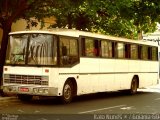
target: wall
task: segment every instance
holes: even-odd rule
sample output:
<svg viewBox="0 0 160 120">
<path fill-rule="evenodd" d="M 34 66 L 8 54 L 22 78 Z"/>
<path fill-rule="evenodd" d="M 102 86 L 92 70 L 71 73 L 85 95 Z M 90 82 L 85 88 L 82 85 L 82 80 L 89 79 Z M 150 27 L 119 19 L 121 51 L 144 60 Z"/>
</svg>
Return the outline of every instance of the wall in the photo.
<svg viewBox="0 0 160 120">
<path fill-rule="evenodd" d="M 22 19 L 18 21 L 17 22 L 12 24 L 12 31 L 17 31 L 26 30 L 27 22 L 23 19 Z M 48 28 L 51 24 L 56 24 L 56 20 L 55 17 L 48 17 L 50 18 L 46 18 L 44 19 L 45 25 L 46 26 L 42 29 L 44 30 Z M 35 27 L 32 27 L 29 29 L 34 30 L 39 30 L 41 27 L 41 23 L 40 23 L 36 20 L 33 18 L 31 19 L 35 21 L 39 24 Z"/>
<path fill-rule="evenodd" d="M 23 19 L 18 20 L 15 24 L 14 22 L 12 25 L 12 30 L 10 31 L 17 31 L 26 30 L 27 22 Z M 56 24 L 56 19 L 53 15 L 53 17 L 46 18 L 44 19 L 45 23 L 45 27 L 42 29 L 44 30 L 48 28 L 51 24 Z M 41 26 L 39 22 L 37 27 L 31 27 L 31 30 L 36 30 L 40 29 L 40 25 Z M 1 46 L 2 34 L 3 32 L 0 28 L 0 48 Z M 36 21 L 33 17 L 32 20 L 35 20 Z"/>
</svg>

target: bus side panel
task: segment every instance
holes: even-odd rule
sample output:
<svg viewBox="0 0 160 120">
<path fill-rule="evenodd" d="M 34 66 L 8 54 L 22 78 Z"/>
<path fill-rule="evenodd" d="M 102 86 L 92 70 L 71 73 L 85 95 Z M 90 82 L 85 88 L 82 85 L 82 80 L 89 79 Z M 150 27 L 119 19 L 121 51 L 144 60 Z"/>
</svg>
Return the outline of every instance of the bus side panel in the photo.
<svg viewBox="0 0 160 120">
<path fill-rule="evenodd" d="M 158 76 L 158 62 L 154 62 L 153 60 L 153 62 L 147 61 L 141 61 L 140 63 L 140 67 L 139 82 L 139 88 L 141 88 L 157 84 Z"/>
<path fill-rule="evenodd" d="M 128 60 L 129 63 L 128 70 L 129 68 L 128 72 L 130 76 L 129 75 L 130 82 L 129 82 L 127 87 L 129 87 L 126 89 L 130 89 L 132 80 L 134 76 L 136 76 L 140 77 L 141 67 L 141 61 L 137 60 Z M 140 82 L 140 79 L 139 80 Z"/>
<path fill-rule="evenodd" d="M 97 91 L 97 89 L 101 89 L 99 87 L 99 59 L 97 58 L 81 58 L 80 61 L 80 77 L 78 81 L 78 94 L 82 94 L 93 93 Z"/>
<path fill-rule="evenodd" d="M 8 71 L 4 70 L 4 74 L 8 74 L 23 75 L 45 75 L 42 68 L 32 67 L 24 67 L 10 66 L 4 66 L 4 68 L 8 69 L 6 70 Z"/>
<path fill-rule="evenodd" d="M 58 97 L 58 91 L 59 87 L 58 89 L 59 79 L 59 68 L 51 68 L 50 70 L 50 74 L 49 87 L 53 87 L 53 88 L 57 89 L 57 91 L 53 91 Z"/>
<path fill-rule="evenodd" d="M 117 59 L 115 63 L 115 82 L 114 80 L 115 85 L 115 89 L 118 90 L 122 90 L 128 88 L 129 85 L 130 87 L 130 83 L 131 79 L 130 79 L 128 71 L 130 70 L 128 68 L 129 64 L 128 66 L 129 63 L 128 62 L 130 61 L 122 59 Z"/>
<path fill-rule="evenodd" d="M 152 79 L 152 85 L 154 85 L 158 84 L 159 80 L 159 62 L 157 61 L 153 61 L 152 63 L 151 61 L 150 68 L 151 72 L 155 74 L 151 74 L 151 79 L 152 77 L 151 81 Z"/>
<path fill-rule="evenodd" d="M 58 86 L 58 93 L 61 97 L 63 89 L 65 82 L 71 78 L 74 78 L 76 81 L 76 83 L 79 79 L 79 64 L 75 66 L 70 68 L 70 67 L 63 68 L 59 68 L 59 77 L 57 82 Z M 79 88 L 78 84 L 77 85 Z"/>
<path fill-rule="evenodd" d="M 100 82 L 98 83 L 100 84 L 99 91 L 102 92 L 107 91 L 111 91 L 115 90 L 114 84 L 115 86 L 114 80 L 115 76 L 114 72 L 115 66 L 115 59 L 100 59 L 100 73 L 102 74 L 99 74 L 100 78 L 99 79 Z"/>
<path fill-rule="evenodd" d="M 128 65 L 129 71 L 128 70 L 129 73 L 138 74 L 140 71 L 141 66 L 140 68 L 141 64 L 140 62 L 142 61 L 134 60 L 130 60 L 128 61 L 129 63 L 129 67 Z"/>
</svg>

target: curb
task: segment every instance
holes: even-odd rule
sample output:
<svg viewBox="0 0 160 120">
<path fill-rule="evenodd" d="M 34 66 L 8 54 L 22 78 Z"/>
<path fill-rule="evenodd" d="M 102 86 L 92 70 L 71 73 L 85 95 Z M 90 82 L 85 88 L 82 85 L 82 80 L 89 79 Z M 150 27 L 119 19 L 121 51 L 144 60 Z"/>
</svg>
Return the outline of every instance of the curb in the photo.
<svg viewBox="0 0 160 120">
<path fill-rule="evenodd" d="M 143 89 L 139 89 L 139 91 L 150 92 L 155 92 L 160 93 L 160 84 L 158 84 L 156 85 L 147 87 Z"/>
</svg>

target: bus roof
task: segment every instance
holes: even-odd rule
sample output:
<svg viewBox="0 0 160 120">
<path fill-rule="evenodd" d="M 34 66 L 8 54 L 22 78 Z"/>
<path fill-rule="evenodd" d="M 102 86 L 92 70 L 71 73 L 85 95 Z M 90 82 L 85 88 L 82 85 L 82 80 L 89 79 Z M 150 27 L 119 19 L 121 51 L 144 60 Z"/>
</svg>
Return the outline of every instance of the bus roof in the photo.
<svg viewBox="0 0 160 120">
<path fill-rule="evenodd" d="M 83 31 L 76 30 L 70 29 L 64 29 L 54 28 L 56 29 L 42 30 L 34 30 L 18 31 L 9 33 L 9 35 L 22 34 L 28 33 L 26 34 L 33 33 L 50 34 L 59 35 L 66 36 L 77 37 L 77 38 L 81 36 L 87 37 L 91 37 L 99 39 L 107 39 L 113 41 L 111 40 L 115 41 L 118 41 L 132 43 L 140 44 L 151 45 L 158 46 L 158 43 L 157 42 L 142 40 L 134 40 L 120 37 L 116 37 L 108 35 L 98 34 L 100 33 L 94 33 Z"/>
</svg>

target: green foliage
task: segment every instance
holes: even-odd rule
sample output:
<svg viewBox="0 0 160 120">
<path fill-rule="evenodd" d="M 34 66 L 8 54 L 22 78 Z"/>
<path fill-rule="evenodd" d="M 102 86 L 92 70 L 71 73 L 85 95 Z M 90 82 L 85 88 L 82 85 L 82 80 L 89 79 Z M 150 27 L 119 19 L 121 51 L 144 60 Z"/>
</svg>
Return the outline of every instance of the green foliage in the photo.
<svg viewBox="0 0 160 120">
<path fill-rule="evenodd" d="M 0 0 L 0 27 L 2 28 L 3 21 L 7 20 L 8 18 L 12 18 L 15 22 L 17 19 L 22 18 L 26 19 L 32 26 L 36 26 L 38 24 L 33 20 L 29 18 L 33 17 L 42 23 L 42 28 L 44 25 L 43 17 L 55 16 L 57 20 L 57 24 L 50 27 L 69 28 L 74 28 L 80 30 L 85 30 L 95 32 L 101 32 L 105 34 L 108 34 L 130 38 L 137 38 L 138 33 L 142 31 L 147 32 L 153 32 L 156 28 L 156 24 L 160 19 L 159 15 L 160 13 L 160 0 L 58 0 L 19 0 L 11 0 L 13 1 L 5 0 Z M 30 27 L 29 25 L 26 27 Z"/>
<path fill-rule="evenodd" d="M 160 9 L 160 1 L 156 0 L 130 0 L 131 5 L 130 3 L 129 5 L 125 4 L 124 5 L 120 7 L 120 13 L 121 17 L 129 21 L 130 20 L 134 21 L 133 22 L 133 24 L 136 28 L 137 32 L 143 31 L 146 32 L 151 32 L 155 31 L 156 27 L 156 22 L 158 22 L 158 20 L 160 12 L 159 7 Z"/>
<path fill-rule="evenodd" d="M 156 23 L 158 20 L 160 12 L 159 5 L 160 7 L 160 1 L 156 0 L 153 1 L 149 0 L 105 0 L 99 0 L 102 1 L 98 3 L 95 1 L 93 6 L 96 6 L 98 13 L 98 24 L 95 25 L 95 28 L 96 26 L 98 31 L 100 28 L 107 33 L 118 36 L 122 36 L 124 37 L 137 39 L 138 38 L 138 34 L 143 31 L 146 32 L 151 32 L 155 31 L 156 27 Z"/>
<path fill-rule="evenodd" d="M 158 0 L 82 0 L 74 5 L 75 0 L 68 0 L 60 6 L 63 6 L 61 7 L 57 7 L 53 10 L 52 11 L 53 15 L 55 15 L 57 19 L 57 24 L 52 26 L 52 27 L 56 27 L 65 28 L 63 27 L 74 28 L 80 30 L 85 30 L 95 32 L 100 32 L 105 34 L 109 34 L 118 36 L 122 36 L 124 37 L 137 39 L 138 38 L 138 34 L 142 32 L 142 31 L 147 32 L 151 32 L 155 31 L 156 27 L 156 22 L 158 22 L 160 18 L 159 19 L 160 9 L 160 1 Z"/>
<path fill-rule="evenodd" d="M 52 11 L 53 15 L 55 16 L 57 20 L 57 24 L 52 26 L 52 27 L 67 28 L 73 28 L 84 30 L 88 27 L 87 25 L 89 22 L 89 17 L 86 11 L 86 7 L 87 8 L 85 3 L 84 0 L 67 0 L 67 1 L 60 3 L 59 2 L 59 6 L 54 8 Z"/>
</svg>

